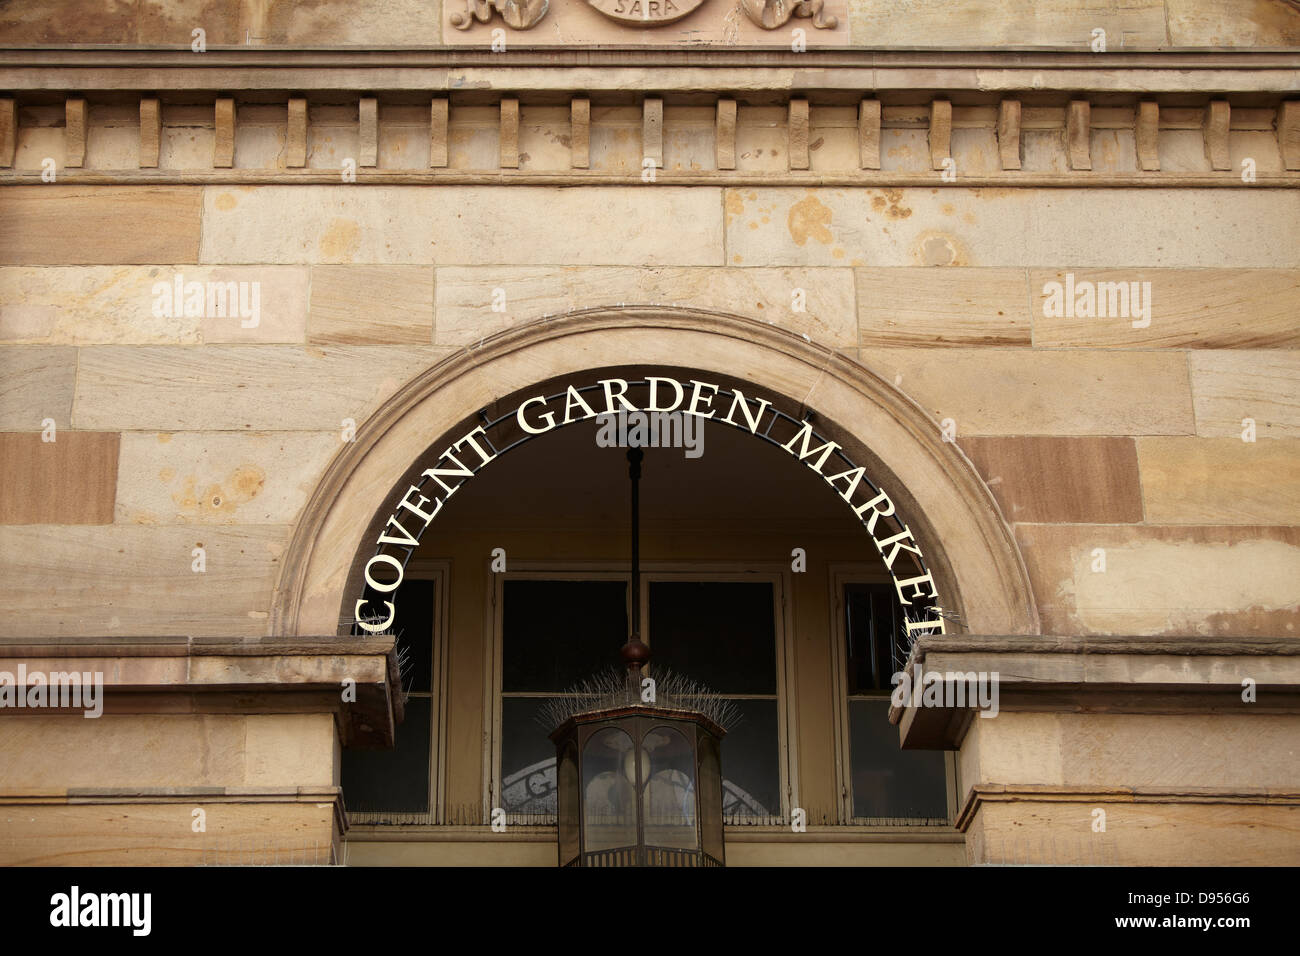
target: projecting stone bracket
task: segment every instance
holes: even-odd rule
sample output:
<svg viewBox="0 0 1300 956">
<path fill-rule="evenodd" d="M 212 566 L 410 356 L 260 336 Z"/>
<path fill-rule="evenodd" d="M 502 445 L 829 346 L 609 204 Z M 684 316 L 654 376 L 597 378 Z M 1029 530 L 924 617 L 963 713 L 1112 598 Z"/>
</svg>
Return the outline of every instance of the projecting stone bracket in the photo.
<svg viewBox="0 0 1300 956">
<path fill-rule="evenodd" d="M 341 744 L 354 748 L 392 747 L 396 727 L 404 716 L 394 638 L 378 635 L 373 637 L 267 638 L 11 638 L 0 639 L 0 672 L 29 675 L 61 673 L 103 674 L 103 714 L 250 714 L 333 713 Z M 56 708 L 5 708 L 3 716 L 58 713 Z"/>
<path fill-rule="evenodd" d="M 890 721 L 898 726 L 903 749 L 953 749 L 961 746 L 974 720 L 995 722 L 996 718 L 979 717 L 967 694 L 963 706 L 928 706 L 922 694 L 927 675 L 996 675 L 998 712 L 1053 712 L 1129 714 L 1300 714 L 1300 642 L 1286 638 L 1193 638 L 1001 636 L 962 635 L 919 637 L 905 667 L 914 688 L 910 704 L 891 704 Z"/>
</svg>

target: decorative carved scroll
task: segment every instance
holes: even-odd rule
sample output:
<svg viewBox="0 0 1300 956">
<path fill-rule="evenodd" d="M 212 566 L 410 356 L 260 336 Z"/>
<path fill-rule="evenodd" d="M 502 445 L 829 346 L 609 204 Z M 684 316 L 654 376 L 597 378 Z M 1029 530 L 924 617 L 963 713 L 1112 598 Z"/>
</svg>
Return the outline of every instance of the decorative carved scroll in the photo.
<svg viewBox="0 0 1300 956">
<path fill-rule="evenodd" d="M 741 0 L 742 9 L 751 21 L 765 29 L 772 30 L 781 27 L 793 17 L 812 19 L 814 28 L 823 29 L 835 29 L 838 24 L 837 18 L 823 12 L 824 0 Z"/>
<path fill-rule="evenodd" d="M 460 30 L 468 30 L 475 20 L 484 24 L 490 20 L 494 9 L 500 13 L 506 24 L 515 29 L 526 30 L 536 25 L 547 14 L 549 7 L 549 0 L 465 0 L 467 7 L 465 13 L 452 13 L 450 20 L 453 26 Z"/>
</svg>

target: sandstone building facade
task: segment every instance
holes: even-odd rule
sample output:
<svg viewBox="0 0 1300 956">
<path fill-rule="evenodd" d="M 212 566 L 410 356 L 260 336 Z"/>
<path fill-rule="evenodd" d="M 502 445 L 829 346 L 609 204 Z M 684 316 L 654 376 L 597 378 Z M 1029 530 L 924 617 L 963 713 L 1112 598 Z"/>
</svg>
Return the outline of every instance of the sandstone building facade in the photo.
<svg viewBox="0 0 1300 956">
<path fill-rule="evenodd" d="M 5 864 L 269 862 L 556 865 L 555 761 L 537 709 L 614 656 L 629 627 L 627 461 L 598 436 L 601 412 L 666 408 L 700 445 L 647 448 L 642 489 L 642 630 L 657 658 L 698 674 L 743 713 L 723 745 L 727 864 L 1292 863 L 1300 858 L 1300 9 L 1285 0 L 1135 0 L 1121 5 L 1025 0 L 830 0 L 814 4 L 584 0 L 490 4 L 452 0 L 230 0 L 150 4 L 39 0 L 0 7 L 0 675 L 0 855 Z M 998 674 L 998 715 L 984 720 L 970 706 L 891 701 L 893 671 Z M 101 717 L 31 690 L 51 673 L 102 674 Z"/>
</svg>

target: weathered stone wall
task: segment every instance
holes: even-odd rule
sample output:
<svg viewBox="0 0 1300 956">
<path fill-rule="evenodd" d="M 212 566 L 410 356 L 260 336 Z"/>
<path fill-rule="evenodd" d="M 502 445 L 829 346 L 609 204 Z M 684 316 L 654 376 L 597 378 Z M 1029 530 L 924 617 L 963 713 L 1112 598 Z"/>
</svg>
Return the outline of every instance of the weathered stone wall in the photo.
<svg viewBox="0 0 1300 956">
<path fill-rule="evenodd" d="M 1295 714 L 1088 714 L 1003 712 L 996 721 L 975 720 L 962 748 L 960 774 L 967 797 L 969 818 L 963 821 L 970 862 L 1020 864 L 1088 863 L 1127 866 L 1171 866 L 1212 861 L 1216 865 L 1290 865 L 1296 860 L 1296 807 L 1286 795 L 1296 792 L 1295 764 L 1279 758 L 1299 731 Z"/>
<path fill-rule="evenodd" d="M 8 187 L 0 213 L 0 355 L 6 367 L 0 409 L 4 438 L 0 560 L 6 634 L 264 634 L 279 562 L 293 525 L 352 421 L 359 424 L 417 372 L 503 328 L 567 310 L 624 303 L 674 303 L 737 313 L 776 323 L 857 358 L 947 425 L 990 486 L 1023 549 L 1046 633 L 1292 634 L 1300 558 L 1299 195 L 1290 190 L 1081 189 L 1067 190 L 716 188 L 649 185 L 574 188 L 308 186 Z M 155 317 L 152 286 L 176 278 L 261 283 L 261 324 L 244 330 L 238 317 Z M 1045 317 L 1044 285 L 1069 273 L 1083 281 L 1150 282 L 1150 319 Z M 807 313 L 790 310 L 793 289 L 807 290 Z M 191 551 L 206 549 L 206 573 L 191 571 Z M 495 288 L 506 290 L 507 312 L 490 309 Z M 1243 419 L 1254 419 L 1256 441 L 1242 441 Z M 40 441 L 46 419 L 57 425 L 57 441 Z"/>
<path fill-rule="evenodd" d="M 347 439 L 418 374 L 500 332 L 574 310 L 673 305 L 748 317 L 824 346 L 822 376 L 843 357 L 861 363 L 921 409 L 911 436 L 945 434 L 981 475 L 1020 549 L 1044 634 L 1114 635 L 1294 635 L 1300 612 L 1300 109 L 1294 56 L 1300 41 L 1300 10 L 1281 0 L 826 0 L 832 29 L 803 18 L 765 32 L 721 0 L 672 25 L 641 31 L 606 20 L 580 0 L 558 0 L 532 31 L 489 22 L 456 29 L 464 0 L 43 0 L 0 5 L 0 291 L 0 635 L 35 639 L 299 636 L 275 621 L 297 530 Z M 1038 862 L 1186 862 L 1188 839 L 1215 863 L 1293 859 L 1294 773 L 1279 771 L 1296 727 L 1283 712 L 1237 717 L 1009 713 L 963 743 L 957 797 L 966 844 L 789 843 L 747 833 L 728 850 L 731 863 L 1031 861 L 1010 835 L 1082 833 L 1100 800 L 1113 814 L 1113 859 L 1066 847 Z M 10 840 L 10 860 L 187 862 L 259 835 L 273 854 L 338 841 L 338 724 L 332 687 L 300 714 L 196 714 L 162 699 L 102 721 L 26 714 L 0 754 L 7 798 L 36 808 Z M 824 539 L 792 592 L 797 654 L 790 782 L 813 819 L 835 820 L 840 796 L 828 587 L 832 563 L 861 557 L 850 541 Z M 484 569 L 454 580 L 445 798 L 468 805 L 484 798 Z M 437 845 L 358 846 L 362 860 L 553 862 L 553 847 L 534 836 L 487 844 L 462 834 Z M 862 409 L 742 340 L 711 336 L 703 350 L 747 356 L 734 373 L 765 388 Z M 973 496 L 939 510 L 967 554 L 1003 531 L 968 469 Z M 548 553 L 545 530 L 521 538 L 539 554 L 617 557 L 600 529 L 570 533 Z M 323 561 L 304 620 L 327 630 L 345 577 Z M 186 301 L 190 285 L 257 296 L 256 319 Z M 706 558 L 734 561 L 765 546 L 730 529 L 699 548 Z M 353 472 L 355 500 L 386 510 L 393 473 Z M 556 365 L 553 346 L 510 357 L 521 388 Z M 215 801 L 212 844 L 190 839 L 188 809 Z M 347 560 L 361 542 L 335 526 L 312 543 Z M 995 587 L 966 586 L 962 599 L 987 621 Z M 647 555 L 671 561 L 681 537 L 646 535 Z M 465 569 L 486 539 L 465 534 L 450 557 Z M 910 460 L 937 461 L 938 437 L 908 445 Z M 835 421 L 868 444 L 874 431 L 861 421 Z M 73 758 L 55 767 L 30 758 L 52 748 Z M 606 364 L 639 359 L 584 344 Z M 500 38 L 522 58 L 488 52 Z M 100 43 L 120 49 L 37 50 Z"/>
</svg>

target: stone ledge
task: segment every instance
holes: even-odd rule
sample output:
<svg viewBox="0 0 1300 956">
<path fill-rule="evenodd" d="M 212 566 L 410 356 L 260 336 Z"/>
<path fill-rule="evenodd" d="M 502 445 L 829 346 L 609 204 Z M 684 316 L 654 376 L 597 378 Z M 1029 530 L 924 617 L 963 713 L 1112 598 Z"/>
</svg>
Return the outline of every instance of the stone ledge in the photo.
<svg viewBox="0 0 1300 956">
<path fill-rule="evenodd" d="M 265 656 L 288 656 L 330 654 L 387 655 L 394 643 L 391 637 L 378 636 L 362 638 L 347 636 L 294 637 L 272 636 L 213 637 L 209 636 L 155 636 L 145 635 L 120 638 L 93 636 L 23 637 L 0 636 L 0 660 L 22 656 L 59 657 L 107 656 L 114 657 Z"/>
<path fill-rule="evenodd" d="M 1199 713 L 1300 714 L 1300 640 L 1285 638 L 1198 637 L 1182 638 L 956 635 L 918 638 L 905 668 L 915 681 L 917 673 L 998 673 L 998 709 L 1010 711 L 1154 714 Z M 903 749 L 957 749 L 976 714 L 973 707 L 921 706 L 914 700 L 906 706 L 891 704 L 889 720 L 898 725 Z M 1261 701 L 1247 704 L 1241 700 L 1242 679 L 1253 679 Z"/>
<path fill-rule="evenodd" d="M 660 168 L 656 181 L 660 186 L 758 187 L 771 186 L 822 188 L 871 187 L 916 187 L 962 189 L 994 187 L 1019 188 L 1226 188 L 1246 191 L 1275 188 L 1294 189 L 1300 187 L 1300 172 L 1261 173 L 1248 185 L 1232 170 L 1213 173 L 1160 171 L 1132 173 L 1093 171 L 1057 173 L 1015 170 L 982 175 L 963 175 L 957 183 L 941 183 L 936 173 L 895 170 L 857 170 L 841 172 L 738 172 L 734 170 L 684 172 Z M 339 170 L 307 169 L 284 171 L 252 168 L 197 170 L 59 170 L 59 186 L 164 186 L 339 185 Z M 422 185 L 453 186 L 644 186 L 638 173 L 588 171 L 466 170 L 441 168 L 425 170 L 360 170 L 348 187 Z M 41 171 L 0 171 L 0 186 L 40 186 Z"/>
<path fill-rule="evenodd" d="M 996 653 L 1017 652 L 1032 653 L 1209 656 L 1266 655 L 1300 658 L 1300 639 L 1288 637 L 1243 637 L 1221 636 L 1184 637 L 1015 635 L 999 636 L 962 635 L 923 636 L 917 640 L 912 655 L 913 660 L 925 660 L 929 654 L 958 653 Z"/>
<path fill-rule="evenodd" d="M 963 836 L 953 827 L 902 827 L 810 826 L 806 832 L 793 834 L 788 827 L 728 827 L 724 828 L 726 844 L 739 843 L 963 843 Z M 405 826 L 384 826 L 357 823 L 349 826 L 348 835 L 353 843 L 452 843 L 533 842 L 555 844 L 557 829 L 553 826 L 508 826 L 506 833 L 494 833 L 489 826 L 432 825 L 419 827 Z"/>
<path fill-rule="evenodd" d="M 16 791 L 0 790 L 0 806 L 16 805 L 193 803 L 197 800 L 205 803 L 312 802 L 327 802 L 340 800 L 341 787 L 244 787 L 240 788 L 199 786 L 195 787 L 144 787 L 47 789 Z"/>
<path fill-rule="evenodd" d="M 334 712 L 342 744 L 351 747 L 390 747 L 404 711 L 394 638 L 381 636 L 369 638 L 339 637 L 261 637 L 237 638 L 135 637 L 117 641 L 103 637 L 0 638 L 0 672 L 16 673 L 21 664 L 29 673 L 74 672 L 103 673 L 105 713 L 235 713 Z M 356 682 L 356 702 L 342 700 L 341 685 L 346 678 Z M 5 716 L 59 713 L 57 707 L 6 711 Z"/>
<path fill-rule="evenodd" d="M 1103 74 L 1136 69 L 1163 70 L 1176 74 L 1192 70 L 1298 69 L 1300 61 L 1295 50 L 1114 50 L 1100 56 L 1089 51 L 1041 49 L 932 50 L 808 49 L 801 52 L 776 48 L 639 47 L 630 44 L 581 49 L 514 49 L 509 55 L 510 68 L 565 68 L 697 66 L 707 68 L 784 68 L 813 71 L 828 69 L 910 69 L 942 68 L 968 70 L 1009 67 L 1030 72 L 1058 69 Z M 502 58 L 484 45 L 474 49 L 377 47 L 362 49 L 263 45 L 209 46 L 199 64 L 188 46 L 135 46 L 120 44 L 69 46 L 16 45 L 0 48 L 0 67 L 156 69 L 202 74 L 218 69 L 240 70 L 245 84 L 253 84 L 269 70 L 280 73 L 295 69 L 334 71 L 356 68 L 378 71 L 456 69 L 481 66 L 502 69 Z"/>
</svg>

